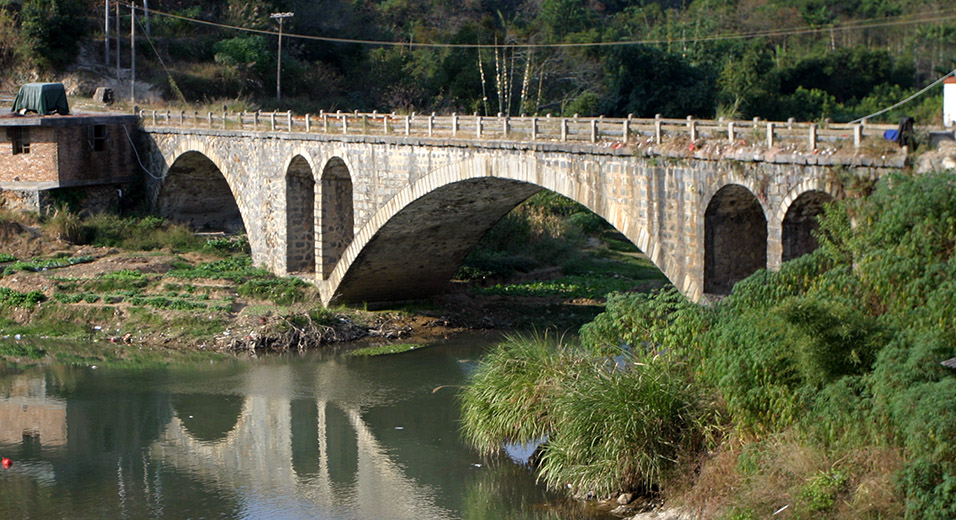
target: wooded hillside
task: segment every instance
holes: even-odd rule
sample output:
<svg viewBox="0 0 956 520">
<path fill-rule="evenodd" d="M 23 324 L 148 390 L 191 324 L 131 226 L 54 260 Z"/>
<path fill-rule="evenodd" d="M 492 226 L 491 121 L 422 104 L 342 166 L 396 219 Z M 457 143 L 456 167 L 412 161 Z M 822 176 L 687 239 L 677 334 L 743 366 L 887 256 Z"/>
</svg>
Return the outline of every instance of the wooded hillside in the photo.
<svg viewBox="0 0 956 520">
<path fill-rule="evenodd" d="M 231 103 L 237 108 L 256 107 L 316 111 L 320 109 L 479 113 L 608 115 L 725 117 L 816 120 L 828 117 L 841 121 L 862 117 L 906 97 L 956 67 L 956 8 L 947 0 L 589 0 L 207 0 L 198 2 L 155 0 L 150 3 L 149 38 L 141 8 L 137 17 L 137 76 L 155 84 L 170 103 Z M 7 84 L 38 77 L 53 78 L 74 66 L 81 54 L 89 63 L 104 64 L 104 5 L 102 0 L 0 0 L 0 66 Z M 398 45 L 345 43 L 284 37 L 281 107 L 275 100 L 277 25 L 268 15 L 275 12 L 295 12 L 284 24 L 284 34 L 402 43 Z M 904 113 L 915 115 L 922 124 L 940 117 L 941 89 L 883 117 L 891 121 Z M 121 13 L 122 67 L 129 67 L 129 9 L 126 3 Z M 417 47 L 419 43 L 484 44 L 492 47 Z M 627 44 L 527 47 L 531 44 L 593 44 L 631 41 Z M 222 24 L 206 25 L 162 13 Z M 257 29 L 268 33 L 246 32 L 223 26 Z M 103 65 L 102 74 L 116 74 Z"/>
</svg>

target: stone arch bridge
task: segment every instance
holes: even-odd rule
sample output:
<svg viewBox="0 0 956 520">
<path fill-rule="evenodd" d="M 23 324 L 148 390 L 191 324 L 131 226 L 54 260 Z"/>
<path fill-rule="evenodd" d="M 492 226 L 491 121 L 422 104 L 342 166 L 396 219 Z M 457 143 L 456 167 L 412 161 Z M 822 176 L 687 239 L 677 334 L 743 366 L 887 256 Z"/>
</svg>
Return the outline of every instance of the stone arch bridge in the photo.
<svg viewBox="0 0 956 520">
<path fill-rule="evenodd" d="M 212 229 L 246 229 L 254 263 L 281 275 L 294 274 L 314 280 L 325 302 L 374 302 L 416 299 L 441 290 L 482 235 L 512 208 L 543 188 L 579 202 L 603 218 L 641 249 L 686 296 L 697 301 L 707 294 L 727 294 L 734 283 L 760 268 L 776 269 L 784 262 L 816 247 L 810 232 L 825 202 L 844 196 L 841 180 L 850 175 L 873 178 L 904 165 L 905 153 L 889 149 L 863 154 L 867 126 L 819 129 L 814 125 L 680 120 L 417 117 L 369 114 L 325 114 L 309 116 L 243 114 L 187 118 L 185 114 L 156 116 L 142 115 L 142 144 L 152 200 L 164 216 Z"/>
</svg>

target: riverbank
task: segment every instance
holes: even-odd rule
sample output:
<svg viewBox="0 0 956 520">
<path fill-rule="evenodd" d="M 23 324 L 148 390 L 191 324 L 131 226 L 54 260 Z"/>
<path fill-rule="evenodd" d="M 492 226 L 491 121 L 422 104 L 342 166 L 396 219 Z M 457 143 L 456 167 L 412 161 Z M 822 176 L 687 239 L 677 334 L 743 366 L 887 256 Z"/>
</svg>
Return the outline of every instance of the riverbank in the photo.
<svg viewBox="0 0 956 520">
<path fill-rule="evenodd" d="M 16 363 L 114 363 L 149 358 L 206 355 L 255 355 L 267 352 L 294 352 L 326 347 L 341 348 L 366 347 L 393 342 L 426 343 L 469 329 L 551 329 L 572 332 L 602 311 L 603 274 L 564 280 L 559 269 L 543 269 L 514 276 L 452 283 L 448 292 L 428 301 L 375 310 L 342 307 L 322 308 L 316 289 L 298 278 L 280 278 L 252 266 L 242 237 L 194 234 L 154 218 L 123 220 L 113 216 L 65 225 L 63 216 L 44 219 L 6 214 L 0 225 L 0 287 L 4 292 L 0 306 L 0 358 Z M 639 284 L 650 287 L 665 283 L 653 273 Z M 136 243 L 127 238 L 105 239 L 109 234 L 138 236 Z M 615 273 L 623 288 L 630 280 Z M 116 245 L 75 245 L 74 241 Z M 153 233 L 153 241 L 142 238 Z"/>
<path fill-rule="evenodd" d="M 581 329 L 578 343 L 542 336 L 514 337 L 485 355 L 462 394 L 464 434 L 475 447 L 493 453 L 504 443 L 547 440 L 537 452 L 539 480 L 581 496 L 613 497 L 624 491 L 655 498 L 704 518 L 856 519 L 861 518 L 949 519 L 956 517 L 956 413 L 952 405 L 956 387 L 956 373 L 949 367 L 956 353 L 956 176 L 951 172 L 890 176 L 880 179 L 869 198 L 842 201 L 827 208 L 819 222 L 817 251 L 785 263 L 779 271 L 759 271 L 736 284 L 731 295 L 709 306 L 691 303 L 674 290 L 610 295 L 604 312 Z"/>
</svg>

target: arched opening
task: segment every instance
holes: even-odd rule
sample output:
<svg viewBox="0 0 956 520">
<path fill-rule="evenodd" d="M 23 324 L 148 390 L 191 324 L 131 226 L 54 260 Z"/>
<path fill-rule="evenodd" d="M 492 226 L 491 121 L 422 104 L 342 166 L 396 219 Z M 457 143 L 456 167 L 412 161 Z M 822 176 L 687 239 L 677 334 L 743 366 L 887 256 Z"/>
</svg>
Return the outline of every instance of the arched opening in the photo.
<svg viewBox="0 0 956 520">
<path fill-rule="evenodd" d="M 321 226 L 319 234 L 319 268 L 323 279 L 327 279 L 334 269 L 337 262 L 354 237 L 354 223 L 352 181 L 347 167 L 341 159 L 336 157 L 328 161 L 321 175 L 320 204 Z"/>
<path fill-rule="evenodd" d="M 490 228 L 517 205 L 541 189 L 535 185 L 523 182 L 489 177 L 481 177 L 444 185 L 423 195 L 395 214 L 365 245 L 337 287 L 335 300 L 345 302 L 375 302 L 413 300 L 437 293 L 444 289 L 469 252 Z"/>
<path fill-rule="evenodd" d="M 800 257 L 813 251 L 819 246 L 813 233 L 819 226 L 817 217 L 822 214 L 825 205 L 833 200 L 832 196 L 824 192 L 814 190 L 803 193 L 791 204 L 782 223 L 782 244 L 783 248 L 782 261 L 786 261 Z"/>
<path fill-rule="evenodd" d="M 315 183 L 311 168 L 307 161 L 301 156 L 296 156 L 290 163 L 286 176 L 286 241 L 287 249 L 286 268 L 289 273 L 315 273 L 315 218 L 314 203 Z"/>
<path fill-rule="evenodd" d="M 170 220 L 186 224 L 198 230 L 238 233 L 245 231 L 240 211 L 229 185 L 219 168 L 208 157 L 198 152 L 186 152 L 177 158 L 169 169 L 164 181 L 157 201 L 158 211 L 161 216 Z"/>
<path fill-rule="evenodd" d="M 759 201 L 748 189 L 739 185 L 729 185 L 722 188 L 713 196 L 705 212 L 705 231 L 704 292 L 711 294 L 729 294 L 734 284 L 761 268 L 765 268 L 767 263 L 767 221 Z"/>
</svg>

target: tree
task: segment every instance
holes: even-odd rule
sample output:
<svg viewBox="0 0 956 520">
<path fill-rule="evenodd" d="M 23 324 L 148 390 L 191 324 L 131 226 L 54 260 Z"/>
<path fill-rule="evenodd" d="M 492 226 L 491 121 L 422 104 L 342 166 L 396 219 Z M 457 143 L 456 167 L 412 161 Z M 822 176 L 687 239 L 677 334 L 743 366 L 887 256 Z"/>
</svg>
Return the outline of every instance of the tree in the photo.
<svg viewBox="0 0 956 520">
<path fill-rule="evenodd" d="M 24 58 L 35 63 L 41 69 L 59 69 L 71 63 L 78 53 L 79 48 L 78 41 L 86 32 L 86 26 L 81 16 L 81 4 L 76 0 L 27 0 L 22 4 L 21 17 L 21 37 L 20 54 Z"/>
</svg>

